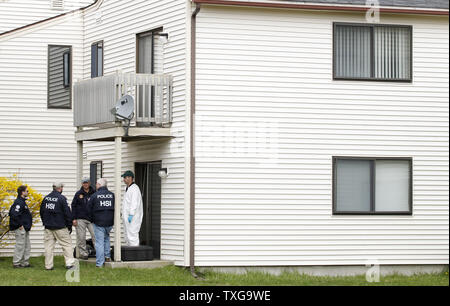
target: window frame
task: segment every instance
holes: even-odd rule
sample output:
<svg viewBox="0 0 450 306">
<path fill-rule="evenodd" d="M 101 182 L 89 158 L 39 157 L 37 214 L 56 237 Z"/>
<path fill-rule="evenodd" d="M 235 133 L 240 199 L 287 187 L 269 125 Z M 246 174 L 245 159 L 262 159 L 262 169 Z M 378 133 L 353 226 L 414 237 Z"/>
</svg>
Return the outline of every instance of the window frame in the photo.
<svg viewBox="0 0 450 306">
<path fill-rule="evenodd" d="M 154 42 L 155 36 L 158 36 L 158 33 L 162 33 L 164 29 L 162 28 L 164 27 L 160 27 L 142 32 L 136 33 L 135 38 L 136 42 L 135 47 L 136 54 L 135 55 L 136 60 L 135 63 L 135 72 L 138 73 L 143 73 L 139 71 L 139 38 L 143 36 L 152 36 L 152 40 L 151 59 L 151 74 L 155 73 L 154 72 L 154 65 L 155 55 Z"/>
<path fill-rule="evenodd" d="M 150 74 L 154 74 L 155 66 L 155 39 L 158 34 L 164 31 L 164 27 L 158 27 L 153 29 L 142 32 L 136 33 L 135 38 L 135 73 L 144 73 L 139 70 L 140 61 L 139 63 L 140 56 L 139 51 L 139 38 L 145 36 L 151 36 L 152 41 L 151 48 L 151 62 L 150 66 L 151 71 Z M 154 110 L 153 103 L 155 103 L 155 87 L 151 85 L 150 90 L 151 100 L 152 106 L 149 114 L 153 117 L 154 115 Z M 140 103 L 137 100 L 136 103 Z"/>
<path fill-rule="evenodd" d="M 104 76 L 104 41 L 102 40 L 98 41 L 97 41 L 91 44 L 91 78 L 95 78 Z M 93 76 L 93 69 L 92 71 L 93 66 L 92 49 L 93 46 L 96 46 L 96 60 L 97 66 L 96 68 L 97 76 Z M 101 60 L 102 64 L 102 68 L 101 75 L 99 75 L 98 66 L 99 61 L 98 52 L 98 45 L 101 44 L 102 54 Z"/>
<path fill-rule="evenodd" d="M 97 177 L 96 180 L 103 177 L 103 161 L 99 160 L 95 161 L 91 161 L 90 164 L 89 168 L 89 172 L 91 172 L 91 168 L 94 163 L 97 167 L 97 171 L 98 173 L 98 168 L 100 165 L 100 177 Z M 92 185 L 95 190 L 96 181 L 94 181 L 93 183 L 91 175 L 89 177 L 91 181 L 91 187 Z"/>
<path fill-rule="evenodd" d="M 332 37 L 332 76 L 333 80 L 362 81 L 388 82 L 407 83 L 413 83 L 413 25 L 395 24 L 378 24 L 360 23 L 338 22 L 333 22 Z M 339 26 L 356 26 L 361 27 L 363 26 L 371 28 L 371 35 L 370 39 L 371 41 L 370 45 L 371 61 L 370 67 L 371 71 L 371 75 L 374 75 L 375 66 L 374 49 L 374 39 L 375 41 L 374 28 L 377 27 L 398 27 L 405 28 L 409 29 L 410 39 L 410 61 L 409 63 L 410 75 L 408 79 L 398 79 L 378 78 L 372 77 L 368 78 L 362 77 L 336 77 L 336 28 Z"/>
<path fill-rule="evenodd" d="M 332 215 L 407 215 L 412 216 L 413 212 L 413 159 L 410 157 L 365 157 L 343 156 L 332 156 Z M 337 178 L 337 169 L 336 164 L 338 160 L 357 160 L 372 161 L 371 166 L 371 184 L 370 188 L 371 192 L 370 202 L 370 211 L 337 211 L 337 192 L 336 188 Z M 409 200 L 408 211 L 385 211 L 377 212 L 375 209 L 376 175 L 376 160 L 401 161 L 409 161 L 409 185 L 408 192 Z"/>
<path fill-rule="evenodd" d="M 72 57 L 73 51 L 72 45 L 60 45 L 49 44 L 47 47 L 47 109 L 52 109 L 71 110 L 73 106 L 73 95 L 72 91 L 73 69 Z M 70 53 L 69 60 L 69 72 L 70 86 L 64 86 L 64 78 L 63 81 L 63 86 L 70 89 L 69 92 L 70 101 L 69 102 L 69 106 L 52 106 L 50 103 L 50 50 L 52 47 L 56 47 L 69 48 L 69 50 L 64 52 L 62 60 L 63 60 L 63 79 L 64 77 L 64 54 L 68 52 Z"/>
</svg>

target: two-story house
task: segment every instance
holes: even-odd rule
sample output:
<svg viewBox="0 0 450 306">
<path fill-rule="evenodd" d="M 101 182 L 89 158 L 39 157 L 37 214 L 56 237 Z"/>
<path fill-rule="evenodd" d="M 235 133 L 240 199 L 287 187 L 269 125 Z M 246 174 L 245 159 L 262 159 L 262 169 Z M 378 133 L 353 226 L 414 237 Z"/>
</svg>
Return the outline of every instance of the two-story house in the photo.
<svg viewBox="0 0 450 306">
<path fill-rule="evenodd" d="M 177 265 L 236 270 L 243 268 L 290 268 L 313 273 L 354 273 L 365 271 L 367 264 L 379 264 L 394 271 L 437 271 L 448 264 L 448 1 L 379 1 L 379 7 L 361 0 L 323 1 L 208 0 L 144 1 L 97 0 L 93 4 L 31 26 L 0 34 L 0 83 L 1 174 L 19 171 L 27 181 L 45 191 L 54 177 L 68 181 L 70 195 L 81 176 L 106 177 L 119 199 L 123 192 L 120 175 L 125 169 L 133 169 L 144 196 L 145 213 L 140 242 L 153 246 L 156 258 L 173 261 Z M 130 123 L 118 120 L 110 111 L 125 94 L 134 97 L 134 116 Z M 115 233 L 120 232 L 120 215 L 117 211 Z M 33 248 L 41 243 L 36 229 Z M 116 248 L 122 243 L 119 235 L 113 239 Z"/>
</svg>

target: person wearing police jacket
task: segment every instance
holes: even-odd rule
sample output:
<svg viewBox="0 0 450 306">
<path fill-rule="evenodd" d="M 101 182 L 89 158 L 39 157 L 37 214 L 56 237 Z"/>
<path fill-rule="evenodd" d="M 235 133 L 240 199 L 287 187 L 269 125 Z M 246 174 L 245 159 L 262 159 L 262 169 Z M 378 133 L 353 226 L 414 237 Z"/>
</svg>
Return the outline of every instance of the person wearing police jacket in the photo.
<svg viewBox="0 0 450 306">
<path fill-rule="evenodd" d="M 108 190 L 107 185 L 107 180 L 104 178 L 99 178 L 96 185 L 97 192 L 93 194 L 88 202 L 88 210 L 91 222 L 94 224 L 94 230 L 96 242 L 95 244 L 96 256 L 96 267 L 103 267 L 104 263 L 111 260 L 110 247 L 110 233 L 114 224 L 114 220 L 115 198 L 113 193 Z"/>
<path fill-rule="evenodd" d="M 26 199 L 28 195 L 28 191 L 27 186 L 23 185 L 18 187 L 17 193 L 18 193 L 17 199 L 14 202 L 9 211 L 10 221 L 9 230 L 14 233 L 16 242 L 13 259 L 13 268 L 25 268 L 30 267 L 29 260 L 31 247 L 29 235 L 32 225 L 32 215 L 26 203 Z"/>
<path fill-rule="evenodd" d="M 74 220 L 74 225 L 76 229 L 77 243 L 77 249 L 79 252 L 78 256 L 82 259 L 87 260 L 89 255 L 86 246 L 86 228 L 90 232 L 93 244 L 95 245 L 95 238 L 93 226 L 89 219 L 89 214 L 87 208 L 87 204 L 90 198 L 95 192 L 94 188 L 90 184 L 90 179 L 85 177 L 82 181 L 82 186 L 79 191 L 76 192 L 73 198 L 71 205 L 72 212 Z"/>
<path fill-rule="evenodd" d="M 42 222 L 45 228 L 44 235 L 45 263 L 45 270 L 53 270 L 53 253 L 56 241 L 60 244 L 63 250 L 66 267 L 68 269 L 73 268 L 75 261 L 73 254 L 72 240 L 70 235 L 72 231 L 73 217 L 67 202 L 66 197 L 62 195 L 64 185 L 58 181 L 53 184 L 53 191 L 44 198 L 41 204 L 40 211 Z"/>
</svg>

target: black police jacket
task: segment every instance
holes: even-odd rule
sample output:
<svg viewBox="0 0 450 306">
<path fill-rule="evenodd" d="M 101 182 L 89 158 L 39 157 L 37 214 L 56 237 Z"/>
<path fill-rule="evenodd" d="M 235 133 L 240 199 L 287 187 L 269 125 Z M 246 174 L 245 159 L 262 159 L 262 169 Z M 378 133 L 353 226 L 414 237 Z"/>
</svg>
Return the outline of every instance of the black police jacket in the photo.
<svg viewBox="0 0 450 306">
<path fill-rule="evenodd" d="M 10 225 L 9 227 L 11 231 L 18 230 L 22 225 L 26 231 L 30 231 L 32 226 L 32 215 L 28 207 L 24 198 L 18 197 L 14 202 L 9 211 L 10 221 Z"/>
<path fill-rule="evenodd" d="M 87 207 L 87 204 L 90 198 L 95 192 L 94 187 L 93 189 L 91 185 L 88 192 L 85 192 L 83 188 L 81 188 L 75 195 L 71 204 L 72 214 L 74 219 L 82 219 L 89 220 L 89 215 Z"/>
<path fill-rule="evenodd" d="M 93 195 L 92 195 L 88 203 L 88 209 L 90 216 L 90 221 L 98 226 L 103 227 L 108 227 L 114 225 L 114 216 L 115 198 L 113 193 L 109 191 L 106 187 L 102 187 Z"/>
<path fill-rule="evenodd" d="M 45 197 L 41 204 L 40 210 L 40 214 L 44 227 L 51 230 L 61 229 L 67 227 L 71 232 L 72 228 L 73 217 L 68 205 L 66 197 L 56 191 L 54 191 Z"/>
</svg>

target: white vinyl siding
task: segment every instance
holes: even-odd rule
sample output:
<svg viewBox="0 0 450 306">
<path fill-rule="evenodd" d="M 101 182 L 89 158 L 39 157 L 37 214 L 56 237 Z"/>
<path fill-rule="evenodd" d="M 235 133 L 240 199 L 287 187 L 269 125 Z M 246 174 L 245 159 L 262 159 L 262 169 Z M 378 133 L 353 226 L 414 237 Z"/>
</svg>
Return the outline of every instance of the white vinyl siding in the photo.
<svg viewBox="0 0 450 306">
<path fill-rule="evenodd" d="M 52 9 L 63 10 L 64 8 L 64 0 L 50 0 L 50 5 Z"/>
<path fill-rule="evenodd" d="M 205 266 L 362 265 L 369 259 L 377 259 L 380 264 L 448 264 L 449 249 L 448 242 L 448 164 L 448 72 L 448 17 L 431 17 L 382 14 L 382 22 L 388 24 L 411 25 L 413 29 L 413 83 L 401 83 L 333 80 L 333 22 L 365 23 L 364 13 L 339 13 L 249 8 L 229 8 L 203 5 L 198 16 L 197 37 L 196 157 L 196 265 Z M 332 156 L 413 157 L 413 198 L 414 208 L 412 216 L 336 216 L 332 214 Z"/>
</svg>

